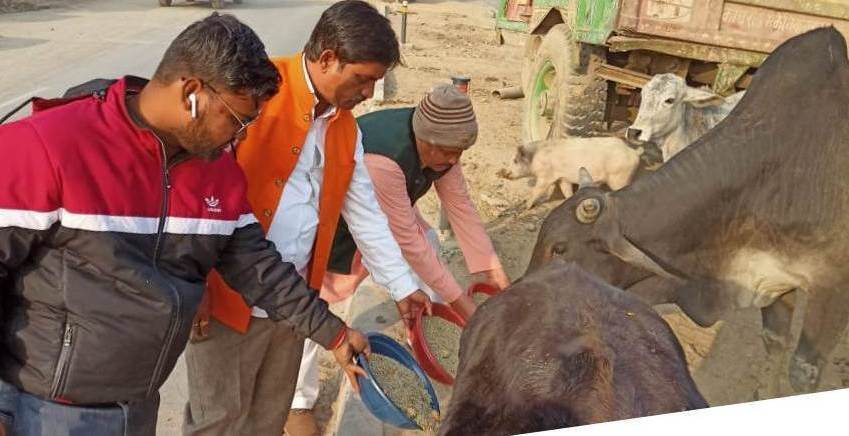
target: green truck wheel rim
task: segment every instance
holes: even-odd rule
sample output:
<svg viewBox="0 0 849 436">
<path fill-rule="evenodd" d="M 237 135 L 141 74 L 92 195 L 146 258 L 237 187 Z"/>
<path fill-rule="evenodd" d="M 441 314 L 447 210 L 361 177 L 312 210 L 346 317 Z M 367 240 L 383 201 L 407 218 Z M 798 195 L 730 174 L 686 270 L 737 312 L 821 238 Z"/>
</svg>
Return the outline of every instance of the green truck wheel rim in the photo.
<svg viewBox="0 0 849 436">
<path fill-rule="evenodd" d="M 530 106 L 530 136 L 532 140 L 540 140 L 548 138 L 550 130 L 553 126 L 555 101 L 557 97 L 556 92 L 557 76 L 557 72 L 553 65 L 550 61 L 546 61 L 538 70 L 534 77 Z"/>
</svg>

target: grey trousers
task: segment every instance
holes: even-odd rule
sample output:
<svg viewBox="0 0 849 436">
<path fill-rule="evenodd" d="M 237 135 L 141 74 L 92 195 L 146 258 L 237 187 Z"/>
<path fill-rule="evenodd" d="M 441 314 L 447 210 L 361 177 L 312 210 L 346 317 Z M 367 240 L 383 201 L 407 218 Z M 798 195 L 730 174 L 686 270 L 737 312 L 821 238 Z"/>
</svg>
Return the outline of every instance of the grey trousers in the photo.
<svg viewBox="0 0 849 436">
<path fill-rule="evenodd" d="M 190 344 L 186 350 L 189 396 L 189 402 L 186 407 L 183 434 L 189 436 L 234 436 L 238 435 L 265 436 L 281 436 L 294 394 L 304 342 L 304 337 L 296 333 L 289 324 L 261 318 L 252 318 L 247 334 L 243 335 L 214 320 L 210 320 L 209 338 L 203 341 Z"/>
<path fill-rule="evenodd" d="M 0 421 L 6 428 L 6 435 L 19 436 L 155 436 L 159 401 L 158 394 L 140 401 L 116 403 L 112 406 L 87 407 L 80 405 L 66 405 L 44 400 L 19 390 L 13 385 L 0 380 Z"/>
</svg>

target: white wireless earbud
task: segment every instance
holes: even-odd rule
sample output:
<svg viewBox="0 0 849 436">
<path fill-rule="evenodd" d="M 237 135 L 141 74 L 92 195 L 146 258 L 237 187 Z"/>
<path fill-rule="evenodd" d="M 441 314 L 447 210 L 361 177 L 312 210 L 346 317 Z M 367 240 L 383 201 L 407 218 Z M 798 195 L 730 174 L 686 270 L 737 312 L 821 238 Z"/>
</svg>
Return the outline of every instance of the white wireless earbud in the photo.
<svg viewBox="0 0 849 436">
<path fill-rule="evenodd" d="M 197 117 L 197 97 L 195 93 L 193 93 L 188 96 L 188 98 L 191 104 L 191 117 L 194 119 L 198 118 Z"/>
</svg>

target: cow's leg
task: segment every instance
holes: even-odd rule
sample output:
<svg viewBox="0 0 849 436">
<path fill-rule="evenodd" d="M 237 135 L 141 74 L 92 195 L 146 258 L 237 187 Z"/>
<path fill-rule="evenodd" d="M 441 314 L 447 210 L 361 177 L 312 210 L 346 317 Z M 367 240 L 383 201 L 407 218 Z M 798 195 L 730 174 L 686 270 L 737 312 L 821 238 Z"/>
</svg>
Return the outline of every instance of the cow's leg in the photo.
<svg viewBox="0 0 849 436">
<path fill-rule="evenodd" d="M 792 319 L 794 306 L 795 292 L 789 292 L 778 299 L 771 305 L 766 307 L 761 310 L 763 326 L 763 339 L 767 352 L 771 354 L 775 352 L 785 352 L 789 341 L 790 327 Z"/>
<path fill-rule="evenodd" d="M 822 372 L 829 356 L 836 345 L 842 338 L 849 320 L 849 292 L 838 289 L 814 289 L 810 292 L 804 314 L 803 325 L 797 346 L 790 360 L 789 371 L 791 385 L 797 392 L 812 392 L 818 388 Z"/>
<path fill-rule="evenodd" d="M 761 386 L 756 393 L 756 399 L 774 398 L 781 395 L 781 382 L 786 379 L 787 357 L 790 350 L 789 345 L 792 341 L 791 329 L 796 292 L 790 292 L 785 294 L 769 306 L 761 309 L 762 321 L 762 337 L 772 370 L 772 374 L 767 381 L 765 386 Z"/>
</svg>

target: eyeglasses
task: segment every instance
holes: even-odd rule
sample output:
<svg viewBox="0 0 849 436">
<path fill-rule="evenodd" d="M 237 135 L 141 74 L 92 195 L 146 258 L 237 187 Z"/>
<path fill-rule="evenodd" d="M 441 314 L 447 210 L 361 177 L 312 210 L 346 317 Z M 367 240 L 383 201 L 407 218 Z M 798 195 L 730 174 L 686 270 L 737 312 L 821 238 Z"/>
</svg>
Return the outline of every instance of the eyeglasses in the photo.
<svg viewBox="0 0 849 436">
<path fill-rule="evenodd" d="M 235 132 L 234 137 L 238 137 L 251 125 L 255 123 L 259 116 L 261 111 L 257 113 L 257 115 L 253 117 L 250 117 L 243 121 L 233 108 L 229 105 L 213 87 L 207 83 L 203 83 L 219 101 L 220 101 L 236 120 L 239 124 L 240 128 Z"/>
</svg>

